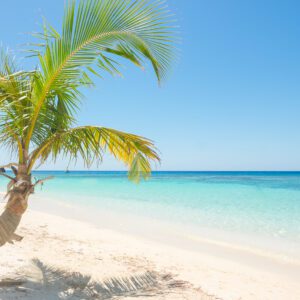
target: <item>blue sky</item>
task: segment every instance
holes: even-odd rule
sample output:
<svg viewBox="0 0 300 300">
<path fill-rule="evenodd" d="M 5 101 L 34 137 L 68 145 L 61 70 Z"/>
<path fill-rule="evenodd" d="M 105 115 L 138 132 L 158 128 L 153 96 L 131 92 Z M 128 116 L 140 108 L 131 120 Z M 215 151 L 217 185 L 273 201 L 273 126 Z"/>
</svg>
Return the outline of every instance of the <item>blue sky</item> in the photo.
<svg viewBox="0 0 300 300">
<path fill-rule="evenodd" d="M 123 79 L 106 76 L 105 80 L 98 80 L 96 88 L 86 91 L 86 98 L 79 116 L 79 124 L 102 125 L 146 136 L 154 140 L 161 152 L 162 163 L 158 170 L 300 170 L 300 164 L 300 98 L 300 38 L 299 1 L 253 0 L 249 1 L 231 0 L 188 0 L 168 0 L 169 6 L 176 15 L 180 26 L 182 40 L 180 61 L 174 68 L 173 73 L 163 87 L 158 87 L 150 67 L 144 72 L 130 66 L 125 67 Z M 19 49 L 22 44 L 31 39 L 26 33 L 40 30 L 43 15 L 55 27 L 59 28 L 63 10 L 63 0 L 40 0 L 14 1 L 1 2 L 0 39 L 3 44 L 13 49 Z M 122 169 L 122 165 L 108 157 L 100 167 L 101 170 Z M 56 165 L 48 164 L 43 168 L 66 169 L 66 163 L 61 159 Z M 9 155 L 1 153 L 0 163 L 4 163 L 9 159 Z M 76 169 L 83 169 L 82 163 L 78 162 Z"/>
</svg>

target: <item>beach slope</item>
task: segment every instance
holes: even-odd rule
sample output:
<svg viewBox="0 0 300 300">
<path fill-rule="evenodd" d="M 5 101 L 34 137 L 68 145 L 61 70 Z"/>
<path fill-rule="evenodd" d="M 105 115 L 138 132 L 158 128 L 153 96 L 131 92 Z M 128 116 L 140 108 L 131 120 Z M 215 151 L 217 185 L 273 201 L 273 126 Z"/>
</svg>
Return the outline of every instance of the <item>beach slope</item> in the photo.
<svg viewBox="0 0 300 300">
<path fill-rule="evenodd" d="M 25 237 L 21 243 L 0 248 L 0 278 L 2 282 L 0 286 L 0 299 L 132 299 L 225 299 L 275 299 L 300 299 L 300 293 L 296 279 L 281 274 L 264 271 L 248 264 L 243 264 L 210 254 L 204 251 L 192 252 L 134 236 L 123 234 L 113 230 L 97 228 L 90 224 L 75 220 L 30 210 L 25 216 L 20 227 L 19 233 Z"/>
</svg>

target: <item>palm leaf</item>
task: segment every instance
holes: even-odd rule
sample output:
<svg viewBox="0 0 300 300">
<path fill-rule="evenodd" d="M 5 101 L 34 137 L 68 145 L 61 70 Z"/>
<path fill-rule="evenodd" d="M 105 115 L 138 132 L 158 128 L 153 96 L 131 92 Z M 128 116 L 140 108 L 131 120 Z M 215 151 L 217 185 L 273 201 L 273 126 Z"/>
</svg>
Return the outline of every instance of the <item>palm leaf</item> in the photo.
<svg viewBox="0 0 300 300">
<path fill-rule="evenodd" d="M 10 52 L 0 49 L 0 141 L 4 146 L 8 146 L 13 153 L 18 148 L 20 161 L 22 162 L 23 156 L 23 151 L 21 143 L 21 137 L 26 129 L 26 126 L 29 119 L 28 108 L 29 100 L 31 89 L 31 81 L 35 72 L 20 71 L 14 58 Z"/>
<path fill-rule="evenodd" d="M 113 73 L 119 73 L 118 67 L 111 61 L 107 53 L 126 58 L 140 66 L 144 64 L 143 58 L 151 62 L 159 81 L 165 78 L 169 69 L 174 56 L 173 46 L 174 36 L 168 11 L 165 6 L 163 1 L 149 1 L 143 0 L 139 1 L 121 0 L 81 0 L 77 7 L 75 0 L 70 0 L 66 7 L 62 33 L 58 34 L 54 29 L 46 30 L 46 37 L 51 31 L 51 38 L 45 38 L 45 45 L 38 54 L 43 76 L 37 79 L 34 92 L 32 115 L 25 142 L 28 148 L 41 110 L 49 95 L 67 93 L 71 90 L 76 93 L 81 85 L 79 78 L 83 76 L 84 68 L 97 74 L 101 75 L 101 71 Z"/>
<path fill-rule="evenodd" d="M 121 66 L 119 59 L 124 59 L 143 69 L 150 64 L 159 82 L 166 78 L 175 55 L 174 43 L 175 37 L 173 22 L 163 0 L 77 0 L 71 0 L 66 3 L 62 27 L 61 31 L 44 22 L 43 33 L 34 35 L 40 39 L 30 50 L 38 59 L 39 65 L 33 72 L 24 72 L 6 52 L 0 52 L 0 143 L 11 148 L 11 153 L 19 153 L 19 163 L 27 164 L 29 174 L 37 163 L 42 163 L 50 157 L 55 161 L 60 154 L 76 161 L 80 156 L 88 168 L 94 162 L 101 162 L 104 153 L 109 152 L 116 158 L 124 162 L 129 168 L 129 178 L 137 181 L 141 178 L 147 178 L 151 170 L 151 163 L 160 161 L 152 141 L 139 136 L 103 127 L 92 126 L 76 127 L 76 117 L 82 97 L 82 88 L 92 86 L 94 75 L 102 77 L 105 73 L 121 75 Z"/>
<path fill-rule="evenodd" d="M 31 155 L 30 168 L 32 169 L 37 161 L 44 162 L 51 155 L 54 160 L 61 154 L 73 160 L 77 160 L 80 156 L 88 167 L 95 161 L 99 163 L 102 159 L 104 152 L 109 152 L 117 159 L 125 163 L 129 168 L 129 178 L 135 181 L 139 181 L 141 177 L 147 178 L 151 171 L 151 162 L 160 161 L 159 157 L 155 150 L 153 143 L 149 140 L 139 136 L 103 127 L 88 126 L 72 128 L 68 130 L 58 131 L 42 143 Z"/>
</svg>

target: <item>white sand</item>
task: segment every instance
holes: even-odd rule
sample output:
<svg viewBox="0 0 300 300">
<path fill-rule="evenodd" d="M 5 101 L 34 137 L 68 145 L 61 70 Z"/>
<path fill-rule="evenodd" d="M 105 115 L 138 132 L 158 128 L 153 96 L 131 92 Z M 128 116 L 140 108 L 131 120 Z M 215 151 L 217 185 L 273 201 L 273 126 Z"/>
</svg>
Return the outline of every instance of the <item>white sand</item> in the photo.
<svg viewBox="0 0 300 300">
<path fill-rule="evenodd" d="M 244 262 L 246 258 L 242 255 L 235 260 L 236 249 L 232 250 L 231 256 L 222 254 L 229 251 L 220 245 L 215 245 L 214 251 L 209 251 L 210 247 L 204 247 L 195 251 L 181 249 L 176 247 L 111 230 L 98 228 L 90 224 L 75 220 L 30 210 L 25 214 L 18 232 L 25 237 L 22 242 L 0 248 L 0 279 L 14 279 L 25 280 L 20 286 L 0 287 L 0 299 L 31 299 L 35 300 L 50 299 L 179 299 L 193 299 L 197 300 L 218 299 L 230 299 L 293 300 L 300 299 L 299 277 L 300 269 L 298 265 L 285 265 L 284 263 L 262 257 Z"/>
</svg>

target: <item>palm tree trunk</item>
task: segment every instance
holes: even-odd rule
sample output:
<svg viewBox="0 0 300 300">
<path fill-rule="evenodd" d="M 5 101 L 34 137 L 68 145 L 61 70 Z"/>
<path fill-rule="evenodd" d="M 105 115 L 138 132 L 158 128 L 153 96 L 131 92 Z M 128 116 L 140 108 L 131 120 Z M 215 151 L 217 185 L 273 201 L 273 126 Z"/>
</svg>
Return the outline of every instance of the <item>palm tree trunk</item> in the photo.
<svg viewBox="0 0 300 300">
<path fill-rule="evenodd" d="M 14 238 L 14 234 L 20 222 L 21 218 L 21 216 L 11 213 L 8 209 L 4 209 L 6 210 L 1 214 L 0 219 L 0 246 L 4 246 L 7 242 L 11 242 Z"/>
<path fill-rule="evenodd" d="M 22 216 L 26 210 L 28 205 L 28 198 L 31 193 L 33 193 L 33 187 L 31 181 L 31 175 L 27 174 L 27 165 L 19 165 L 16 176 L 15 180 L 14 180 L 12 189 L 8 193 L 9 198 L 6 206 L 4 211 L 0 217 L 0 246 L 2 246 L 8 242 L 12 243 L 12 240 L 18 240 L 23 239 L 14 233 L 15 232 L 21 220 Z"/>
</svg>

